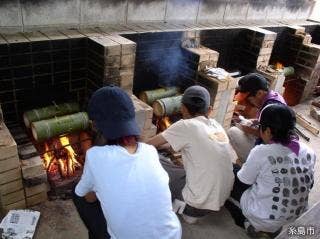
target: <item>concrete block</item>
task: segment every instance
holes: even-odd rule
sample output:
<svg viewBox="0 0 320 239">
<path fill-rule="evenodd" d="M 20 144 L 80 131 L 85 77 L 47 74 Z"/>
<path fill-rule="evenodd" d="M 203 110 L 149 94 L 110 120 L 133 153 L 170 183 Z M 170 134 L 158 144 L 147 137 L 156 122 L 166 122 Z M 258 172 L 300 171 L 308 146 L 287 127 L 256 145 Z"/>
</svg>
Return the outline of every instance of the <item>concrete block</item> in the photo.
<svg viewBox="0 0 320 239">
<path fill-rule="evenodd" d="M 28 144 L 20 145 L 18 147 L 18 152 L 20 159 L 28 159 L 38 155 L 38 153 L 36 149 L 32 143 L 26 143 Z"/>
<path fill-rule="evenodd" d="M 67 0 L 45 1 L 33 1 L 27 0 L 29 1 L 21 1 L 21 5 L 24 22 L 24 25 L 28 26 L 41 25 L 79 25 L 79 13 L 80 15 L 79 1 L 77 0 Z"/>
<path fill-rule="evenodd" d="M 147 20 L 148 21 L 164 21 L 165 15 L 166 0 L 152 0 L 150 1 L 129 1 L 128 6 L 128 10 L 127 21 L 130 22 L 143 22 Z"/>
<path fill-rule="evenodd" d="M 24 188 L 26 197 L 29 197 L 40 193 L 45 192 L 47 193 L 48 189 L 48 187 L 46 183 L 41 183 L 43 184 L 40 184 L 36 186 L 30 187 L 26 187 Z"/>
<path fill-rule="evenodd" d="M 200 22 L 222 22 L 226 8 L 227 4 L 227 2 L 222 0 L 213 1 L 209 0 L 201 0 L 200 3 L 197 21 Z"/>
<path fill-rule="evenodd" d="M 121 54 L 121 45 L 118 43 L 104 36 L 99 37 L 99 36 L 97 37 L 90 37 L 89 39 L 98 44 L 102 47 L 103 47 L 104 55 L 107 56 L 120 56 Z"/>
<path fill-rule="evenodd" d="M 127 0 L 114 0 L 110 1 L 102 0 L 83 0 L 81 4 L 81 23 L 84 25 L 91 25 L 105 23 L 111 24 L 116 23 L 126 23 L 126 16 Z"/>
<path fill-rule="evenodd" d="M 25 160 L 21 160 L 21 164 L 22 176 L 24 178 L 36 177 L 37 175 L 41 174 L 46 171 L 45 170 L 43 164 L 43 162 L 40 156 L 36 156 Z"/>
<path fill-rule="evenodd" d="M 29 42 L 29 40 L 21 33 L 14 33 L 12 34 L 4 34 L 2 35 L 5 40 L 9 43 L 22 43 Z"/>
<path fill-rule="evenodd" d="M 121 56 L 108 56 L 104 58 L 105 64 L 105 66 L 110 67 L 120 67 L 121 63 Z"/>
<path fill-rule="evenodd" d="M 17 201 L 19 202 L 11 203 L 13 204 L 3 206 L 3 213 L 7 214 L 6 213 L 10 210 L 17 209 L 25 209 L 26 207 L 26 202 L 24 198 L 23 200 Z"/>
<path fill-rule="evenodd" d="M 13 192 L 18 191 L 21 189 L 23 189 L 23 184 L 21 179 L 14 181 L 4 184 L 0 185 L 0 194 L 3 195 L 8 194 Z"/>
<path fill-rule="evenodd" d="M 4 195 L 1 196 L 0 199 L 2 205 L 9 205 L 16 202 L 23 200 L 25 198 L 24 191 L 23 189 L 21 190 Z"/>
<path fill-rule="evenodd" d="M 27 207 L 30 207 L 46 201 L 47 201 L 48 198 L 47 193 L 48 192 L 44 191 L 40 193 L 26 198 L 26 203 Z"/>
<path fill-rule="evenodd" d="M 136 43 L 128 39 L 118 35 L 108 35 L 107 37 L 113 41 L 119 43 L 121 46 L 121 54 L 123 55 L 128 54 L 132 54 L 136 52 Z"/>
<path fill-rule="evenodd" d="M 10 27 L 17 26 L 22 26 L 22 18 L 19 4 L 19 0 L 12 0 L 10 1 L 1 1 L 0 4 L 0 27 L 5 26 L 5 27 L 10 26 Z"/>
<path fill-rule="evenodd" d="M 19 167 L 19 159 L 17 155 L 16 156 L 10 157 L 6 159 L 2 160 L 0 160 L 0 173 L 2 173 L 2 172 L 17 168 Z"/>
<path fill-rule="evenodd" d="M 6 159 L 7 158 L 16 156 L 18 154 L 17 147 L 17 146 L 13 138 L 3 121 L 2 124 L 0 126 L 0 160 Z"/>
<path fill-rule="evenodd" d="M 136 56 L 135 54 L 130 54 L 128 55 L 122 55 L 121 58 L 121 67 L 134 67 Z"/>
<path fill-rule="evenodd" d="M 0 174 L 0 180 L 1 184 L 5 184 L 10 182 L 13 181 L 20 179 L 21 179 L 21 172 L 20 168 L 15 168 L 17 169 L 14 169 L 4 172 Z"/>
<path fill-rule="evenodd" d="M 27 187 L 31 187 L 44 183 L 48 182 L 47 181 L 47 175 L 46 171 L 42 171 L 44 172 L 38 175 L 33 177 L 23 178 L 23 184 Z"/>
<path fill-rule="evenodd" d="M 168 0 L 167 3 L 167 11 L 165 20 L 168 21 L 185 21 L 196 22 L 197 13 L 199 4 L 199 1 L 189 0 Z"/>
</svg>

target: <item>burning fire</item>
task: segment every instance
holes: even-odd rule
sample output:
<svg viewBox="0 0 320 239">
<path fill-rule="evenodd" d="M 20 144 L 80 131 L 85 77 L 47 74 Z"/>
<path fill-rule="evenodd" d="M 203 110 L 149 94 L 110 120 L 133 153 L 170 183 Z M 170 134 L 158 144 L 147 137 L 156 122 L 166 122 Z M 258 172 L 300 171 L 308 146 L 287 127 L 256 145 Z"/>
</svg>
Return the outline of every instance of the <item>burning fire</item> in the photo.
<svg viewBox="0 0 320 239">
<path fill-rule="evenodd" d="M 47 142 L 44 144 L 45 152 L 43 155 L 44 163 L 45 169 L 46 167 L 47 172 L 53 173 L 58 170 L 63 178 L 73 176 L 77 168 L 82 167 L 81 163 L 76 159 L 77 155 L 70 144 L 68 137 L 64 136 L 58 139 L 54 139 L 52 145 L 53 145 L 53 149 L 51 152 Z"/>
<path fill-rule="evenodd" d="M 285 67 L 284 66 L 282 63 L 278 62 L 275 64 L 275 69 L 277 70 L 281 70 Z"/>
<path fill-rule="evenodd" d="M 158 118 L 157 125 L 158 131 L 161 132 L 168 128 L 171 124 L 170 120 L 168 116 L 164 116 L 166 117 L 163 117 L 159 119 Z"/>
</svg>

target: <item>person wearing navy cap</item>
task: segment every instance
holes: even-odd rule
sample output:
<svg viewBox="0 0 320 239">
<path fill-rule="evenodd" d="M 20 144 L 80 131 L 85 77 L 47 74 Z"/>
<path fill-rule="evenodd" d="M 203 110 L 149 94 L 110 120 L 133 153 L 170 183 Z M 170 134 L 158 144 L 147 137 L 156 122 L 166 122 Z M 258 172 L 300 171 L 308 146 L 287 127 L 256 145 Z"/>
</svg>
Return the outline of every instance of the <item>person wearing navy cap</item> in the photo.
<svg viewBox="0 0 320 239">
<path fill-rule="evenodd" d="M 106 86 L 96 91 L 92 96 L 89 102 L 88 109 L 89 116 L 95 128 L 104 137 L 106 145 L 92 147 L 87 151 L 83 174 L 75 189 L 74 196 L 74 201 L 80 216 L 89 230 L 89 239 L 111 238 L 130 239 L 148 239 L 152 238 L 181 239 L 181 224 L 172 210 L 171 196 L 169 188 L 169 177 L 160 164 L 156 148 L 138 141 L 140 130 L 135 120 L 135 112 L 133 104 L 126 92 L 115 86 Z"/>
<path fill-rule="evenodd" d="M 174 210 L 182 215 L 183 219 L 188 223 L 194 223 L 211 211 L 219 211 L 221 207 L 229 196 L 233 185 L 234 176 L 232 170 L 232 161 L 236 161 L 236 156 L 225 132 L 221 125 L 216 121 L 209 117 L 212 111 L 210 104 L 210 94 L 204 87 L 196 85 L 186 89 L 183 95 L 182 100 L 181 111 L 183 118 L 173 124 L 167 129 L 150 140 L 149 143 L 157 147 L 167 143 L 176 151 L 181 151 L 183 163 L 183 167 L 176 166 L 169 162 L 162 161 L 161 163 L 168 173 L 170 178 L 170 187 L 174 203 Z"/>
</svg>

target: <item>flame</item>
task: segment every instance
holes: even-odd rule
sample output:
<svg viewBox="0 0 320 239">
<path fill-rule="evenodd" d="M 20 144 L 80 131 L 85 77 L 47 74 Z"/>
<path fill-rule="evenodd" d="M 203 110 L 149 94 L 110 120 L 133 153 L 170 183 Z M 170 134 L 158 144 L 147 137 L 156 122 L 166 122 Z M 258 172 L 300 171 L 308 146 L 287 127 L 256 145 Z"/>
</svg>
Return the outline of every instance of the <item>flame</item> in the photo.
<svg viewBox="0 0 320 239">
<path fill-rule="evenodd" d="M 43 155 L 43 160 L 44 158 L 43 163 L 45 168 L 48 169 L 49 169 L 50 163 L 52 160 L 53 156 L 52 152 L 49 152 L 49 147 L 47 143 L 46 142 L 44 146 L 45 148 L 45 153 Z"/>
<path fill-rule="evenodd" d="M 70 144 L 69 139 L 68 137 L 64 136 L 60 138 L 53 141 L 56 146 L 53 151 L 51 149 L 51 152 L 47 141 L 44 145 L 45 152 L 42 157 L 43 157 L 43 162 L 45 169 L 46 167 L 47 172 L 54 173 L 58 171 L 60 172 L 60 174 L 63 178 L 74 175 L 77 168 L 82 167 L 82 164 L 76 159 L 77 155 Z M 61 143 L 61 147 L 59 146 Z"/>
<path fill-rule="evenodd" d="M 170 120 L 168 116 L 164 116 L 166 117 L 163 117 L 159 119 L 158 120 L 157 124 L 158 128 L 158 131 L 162 132 L 163 131 L 168 128 L 171 124 Z"/>
<path fill-rule="evenodd" d="M 76 156 L 77 156 L 70 144 L 68 137 L 65 136 L 60 138 L 60 141 L 63 147 L 65 147 L 65 149 L 67 149 L 68 154 L 67 165 L 64 164 L 64 167 L 61 168 L 64 172 L 67 171 L 67 175 L 73 175 L 76 169 L 76 167 L 81 167 L 81 164 L 76 160 Z"/>
<path fill-rule="evenodd" d="M 275 69 L 277 70 L 281 70 L 285 67 L 284 66 L 282 63 L 278 62 L 275 64 Z"/>
</svg>

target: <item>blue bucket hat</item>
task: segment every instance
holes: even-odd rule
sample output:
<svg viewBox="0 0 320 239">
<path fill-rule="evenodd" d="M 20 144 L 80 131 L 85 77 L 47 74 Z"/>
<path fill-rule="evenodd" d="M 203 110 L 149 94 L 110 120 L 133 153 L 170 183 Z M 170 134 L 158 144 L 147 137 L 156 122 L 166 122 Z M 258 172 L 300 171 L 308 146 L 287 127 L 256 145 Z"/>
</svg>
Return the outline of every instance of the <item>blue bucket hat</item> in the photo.
<svg viewBox="0 0 320 239">
<path fill-rule="evenodd" d="M 107 86 L 102 88 L 101 88 L 94 92 L 89 102 L 88 109 L 89 116 L 95 123 L 97 127 L 102 133 L 105 138 L 112 140 L 120 138 L 126 136 L 134 135 L 136 136 L 140 135 L 140 130 L 135 120 L 135 112 L 133 103 L 127 93 L 120 88 L 115 86 Z"/>
</svg>

